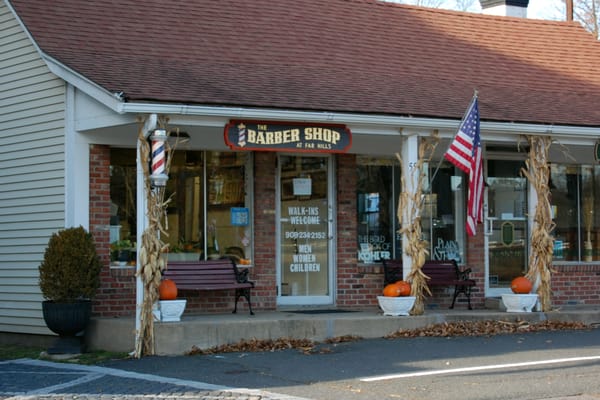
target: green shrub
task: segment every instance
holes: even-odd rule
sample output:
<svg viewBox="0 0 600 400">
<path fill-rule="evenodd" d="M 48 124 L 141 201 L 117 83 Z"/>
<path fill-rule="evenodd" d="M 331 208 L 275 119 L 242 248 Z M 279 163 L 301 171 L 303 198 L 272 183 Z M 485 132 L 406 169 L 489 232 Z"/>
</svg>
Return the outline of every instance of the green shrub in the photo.
<svg viewBox="0 0 600 400">
<path fill-rule="evenodd" d="M 83 299 L 90 299 L 95 295 L 100 283 L 100 277 L 101 263 L 97 254 L 94 241 L 92 235 L 81 226 L 76 228 L 68 228 L 53 234 L 48 243 L 43 260 L 39 267 L 39 284 L 44 298 L 55 302 L 70 303 Z"/>
</svg>

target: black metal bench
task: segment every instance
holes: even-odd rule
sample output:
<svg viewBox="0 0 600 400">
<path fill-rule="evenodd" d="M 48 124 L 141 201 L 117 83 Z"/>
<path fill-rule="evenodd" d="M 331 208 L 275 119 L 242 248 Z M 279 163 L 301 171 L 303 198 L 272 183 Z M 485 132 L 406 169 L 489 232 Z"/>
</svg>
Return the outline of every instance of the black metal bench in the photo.
<svg viewBox="0 0 600 400">
<path fill-rule="evenodd" d="M 162 276 L 175 282 L 178 290 L 210 291 L 219 290 L 235 289 L 235 305 L 233 313 L 237 313 L 237 304 L 240 297 L 244 296 L 248 303 L 250 314 L 254 315 L 251 304 L 250 295 L 250 291 L 254 286 L 254 282 L 248 280 L 249 269 L 239 270 L 234 262 L 228 258 L 213 260 L 187 261 L 168 261 L 167 268 L 163 271 Z"/>
<path fill-rule="evenodd" d="M 472 269 L 468 268 L 461 270 L 455 260 L 431 260 L 425 262 L 422 268 L 422 272 L 430 278 L 427 282 L 428 287 L 439 286 L 454 286 L 454 291 L 452 303 L 449 308 L 453 310 L 456 299 L 461 292 L 467 297 L 468 309 L 472 309 L 470 300 L 472 287 L 476 285 L 476 281 L 468 278 Z M 383 260 L 384 272 L 384 284 L 386 285 L 403 279 L 402 260 L 395 259 L 393 260 Z"/>
</svg>

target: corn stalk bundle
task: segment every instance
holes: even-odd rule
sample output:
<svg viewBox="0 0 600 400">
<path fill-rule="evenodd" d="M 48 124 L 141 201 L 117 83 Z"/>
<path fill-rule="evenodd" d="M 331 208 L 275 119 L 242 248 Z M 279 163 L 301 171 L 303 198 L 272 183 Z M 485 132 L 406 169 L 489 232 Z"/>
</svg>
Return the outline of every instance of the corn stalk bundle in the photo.
<svg viewBox="0 0 600 400">
<path fill-rule="evenodd" d="M 168 235 L 163 223 L 166 219 L 166 207 L 170 200 L 165 200 L 165 187 L 151 187 L 150 172 L 150 146 L 141 126 L 137 137 L 140 144 L 140 158 L 144 176 L 144 188 L 147 198 L 147 210 L 148 224 L 141 237 L 140 253 L 138 257 L 139 269 L 136 274 L 141 279 L 143 286 L 143 299 L 140 312 L 140 328 L 137 334 L 136 346 L 134 354 L 136 358 L 146 355 L 154 355 L 154 320 L 153 307 L 159 297 L 159 287 L 161 280 L 162 272 L 166 267 L 166 261 L 164 254 L 168 247 L 161 239 L 161 235 Z M 169 171 L 172 158 L 172 153 L 169 143 L 165 140 L 165 148 L 168 155 L 165 167 L 165 174 Z"/>
<path fill-rule="evenodd" d="M 527 139 L 530 146 L 528 159 L 525 161 L 526 167 L 521 170 L 536 191 L 537 197 L 537 204 L 534 216 L 534 222 L 531 237 L 531 250 L 529 256 L 527 278 L 535 284 L 543 312 L 550 311 L 551 305 L 551 285 L 552 263 L 554 239 L 551 233 L 555 227 L 552 217 L 550 198 L 549 180 L 550 170 L 547 162 L 550 146 L 552 142 L 550 137 L 528 136 Z"/>
<path fill-rule="evenodd" d="M 401 182 L 401 191 L 398 204 L 397 215 L 401 228 L 399 232 L 405 236 L 404 252 L 411 258 L 411 269 L 406 279 L 411 285 L 411 296 L 415 296 L 415 302 L 410 315 L 422 315 L 424 311 L 424 302 L 425 292 L 431 296 L 431 292 L 427 284 L 428 276 L 423 273 L 421 269 L 429 253 L 428 249 L 429 243 L 422 238 L 421 217 L 424 196 L 423 191 L 426 175 L 424 168 L 425 162 L 429 162 L 438 143 L 437 131 L 432 138 L 428 139 L 423 138 L 419 144 L 418 160 L 408 176 L 408 172 L 402 169 Z M 411 179 L 413 192 L 409 193 L 406 187 L 406 178 Z M 402 166 L 401 156 L 397 154 L 399 161 Z"/>
</svg>

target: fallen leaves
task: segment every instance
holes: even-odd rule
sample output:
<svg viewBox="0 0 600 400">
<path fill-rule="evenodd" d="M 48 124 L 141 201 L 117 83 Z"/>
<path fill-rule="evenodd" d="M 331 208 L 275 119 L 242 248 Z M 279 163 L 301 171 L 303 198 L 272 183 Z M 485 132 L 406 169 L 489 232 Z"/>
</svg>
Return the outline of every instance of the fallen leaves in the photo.
<svg viewBox="0 0 600 400">
<path fill-rule="evenodd" d="M 318 342 L 307 339 L 284 338 L 260 340 L 255 338 L 247 340 L 243 340 L 237 343 L 218 346 L 207 349 L 201 349 L 195 346 L 186 354 L 189 355 L 207 355 L 220 353 L 239 352 L 271 352 L 281 350 L 296 349 L 305 354 L 319 354 L 330 353 L 333 351 L 328 347 L 320 347 Z M 358 336 L 348 335 L 325 339 L 324 344 L 336 344 L 345 342 L 361 340 L 362 338 Z"/>
<path fill-rule="evenodd" d="M 466 321 L 446 322 L 432 325 L 422 328 L 407 330 L 400 330 L 385 336 L 386 339 L 423 337 L 479 336 L 487 336 L 516 333 L 545 331 L 568 330 L 590 329 L 589 325 L 579 322 L 546 321 L 539 323 L 532 323 L 520 320 L 514 321 L 488 320 L 486 321 Z M 281 350 L 296 349 L 305 355 L 318 354 L 325 354 L 333 352 L 331 348 L 323 345 L 335 345 L 341 343 L 362 340 L 360 336 L 346 335 L 327 339 L 321 343 L 306 339 L 285 338 L 261 340 L 254 338 L 231 344 L 222 345 L 207 349 L 202 349 L 194 346 L 186 355 L 209 355 L 221 353 L 240 352 L 271 352 Z"/>
<path fill-rule="evenodd" d="M 243 340 L 237 343 L 221 345 L 208 349 L 201 349 L 195 346 L 194 345 L 188 355 L 201 354 L 205 355 L 210 354 L 234 352 L 270 352 L 278 350 L 284 350 L 294 348 L 309 348 L 314 346 L 314 342 L 307 339 L 302 339 L 282 338 L 274 340 L 270 339 L 266 340 L 261 340 L 254 338 L 247 340 Z"/>
<path fill-rule="evenodd" d="M 526 321 L 518 320 L 514 322 L 498 320 L 489 320 L 485 321 L 466 321 L 446 322 L 428 326 L 423 328 L 408 330 L 399 330 L 384 337 L 389 339 L 398 338 L 421 337 L 478 336 L 489 336 L 501 334 L 546 331 L 583 329 L 589 329 L 589 326 L 581 322 L 546 321 L 538 323 L 531 323 Z"/>
</svg>

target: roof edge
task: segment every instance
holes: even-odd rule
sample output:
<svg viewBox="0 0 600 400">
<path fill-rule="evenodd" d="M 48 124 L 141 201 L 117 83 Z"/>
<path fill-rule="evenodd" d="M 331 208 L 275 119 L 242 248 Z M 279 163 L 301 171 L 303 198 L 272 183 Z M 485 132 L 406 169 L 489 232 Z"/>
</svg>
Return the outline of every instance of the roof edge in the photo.
<svg viewBox="0 0 600 400">
<path fill-rule="evenodd" d="M 115 111 L 120 113 L 121 105 L 124 103 L 117 94 L 113 94 L 70 68 L 49 55 L 42 50 L 18 14 L 9 0 L 5 0 L 6 5 L 16 20 L 23 31 L 27 36 L 41 58 L 53 74 L 64 80 L 103 104 Z"/>
<path fill-rule="evenodd" d="M 351 125 L 359 125 L 383 128 L 416 128 L 446 130 L 456 131 L 460 121 L 455 119 L 446 119 L 424 118 L 350 113 L 306 111 L 256 108 L 212 106 L 195 106 L 180 104 L 132 103 L 123 103 L 122 109 L 124 113 L 185 115 L 192 116 L 262 120 L 299 121 L 308 121 L 327 123 L 339 123 Z M 600 135 L 600 127 L 593 127 L 503 122 L 481 121 L 481 129 L 490 132 L 518 135 L 529 134 L 559 136 L 570 136 L 577 135 L 581 137 L 597 139 Z"/>
<path fill-rule="evenodd" d="M 53 73 L 79 90 L 116 112 L 121 114 L 123 113 L 122 108 L 125 103 L 122 99 L 120 93 L 112 93 L 64 64 L 45 53 L 41 52 L 42 58 L 52 73 Z"/>
</svg>

